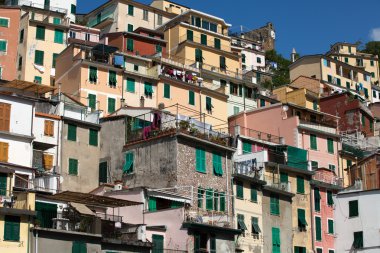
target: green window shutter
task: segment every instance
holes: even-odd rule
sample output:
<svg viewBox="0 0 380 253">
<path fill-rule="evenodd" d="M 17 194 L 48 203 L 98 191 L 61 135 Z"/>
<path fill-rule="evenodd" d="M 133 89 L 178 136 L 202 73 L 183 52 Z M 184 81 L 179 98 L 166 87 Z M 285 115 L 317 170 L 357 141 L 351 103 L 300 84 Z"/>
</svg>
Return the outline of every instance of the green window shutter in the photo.
<svg viewBox="0 0 380 253">
<path fill-rule="evenodd" d="M 134 6 L 132 5 L 128 5 L 128 15 L 134 16 L 132 15 L 134 15 Z"/>
<path fill-rule="evenodd" d="M 240 112 L 240 108 L 236 106 L 233 107 L 234 113 L 234 115 L 238 114 Z"/>
<path fill-rule="evenodd" d="M 162 51 L 162 46 L 160 45 L 156 45 L 156 53 L 161 53 Z"/>
<path fill-rule="evenodd" d="M 8 195 L 7 192 L 7 174 L 3 173 L 0 173 L 0 195 L 4 196 Z"/>
<path fill-rule="evenodd" d="M 243 142 L 243 154 L 252 153 L 252 147 L 251 143 L 245 142 Z"/>
<path fill-rule="evenodd" d="M 312 134 L 310 134 L 310 148 L 313 150 L 317 150 L 317 139 L 316 135 Z"/>
<path fill-rule="evenodd" d="M 203 54 L 201 49 L 196 48 L 195 51 L 195 61 L 202 63 L 203 63 Z"/>
<path fill-rule="evenodd" d="M 215 235 L 211 235 L 210 238 L 210 253 L 216 253 L 216 239 Z"/>
<path fill-rule="evenodd" d="M 20 239 L 20 218 L 19 216 L 15 216 L 5 215 L 4 220 L 4 241 L 19 241 Z"/>
<path fill-rule="evenodd" d="M 54 40 L 55 43 L 63 44 L 64 42 L 64 31 L 59 29 L 55 29 L 55 33 Z"/>
<path fill-rule="evenodd" d="M 127 38 L 127 51 L 133 52 L 134 50 L 134 40 L 129 38 Z"/>
<path fill-rule="evenodd" d="M 202 208 L 203 206 L 204 190 L 202 188 L 198 188 L 198 208 Z"/>
<path fill-rule="evenodd" d="M 320 210 L 320 202 L 321 198 L 319 188 L 314 188 L 314 207 L 315 211 L 319 212 Z"/>
<path fill-rule="evenodd" d="M 328 75 L 328 82 L 332 83 L 332 76 L 330 75 Z"/>
<path fill-rule="evenodd" d="M 329 250 L 328 253 L 335 253 L 335 251 L 333 250 Z"/>
<path fill-rule="evenodd" d="M 243 230 L 247 230 L 247 228 L 245 224 L 245 218 L 243 214 L 237 214 L 237 221 L 238 229 Z"/>
<path fill-rule="evenodd" d="M 349 217 L 357 217 L 359 215 L 358 204 L 358 200 L 353 200 L 355 201 L 349 201 Z"/>
<path fill-rule="evenodd" d="M 311 165 L 313 170 L 315 170 L 319 168 L 319 165 L 317 161 L 311 161 Z"/>
<path fill-rule="evenodd" d="M 34 63 L 38 65 L 42 65 L 41 66 L 44 64 L 44 51 L 36 50 L 35 51 L 35 56 Z"/>
<path fill-rule="evenodd" d="M 334 153 L 334 142 L 332 138 L 328 138 L 327 140 L 328 148 L 328 152 L 332 154 Z"/>
<path fill-rule="evenodd" d="M 217 38 L 214 38 L 214 47 L 217 49 L 221 49 L 221 40 Z"/>
<path fill-rule="evenodd" d="M 109 78 L 108 82 L 110 86 L 114 86 L 115 87 L 117 83 L 117 76 L 116 71 L 109 70 Z"/>
<path fill-rule="evenodd" d="M 89 145 L 94 146 L 98 146 L 98 131 L 93 129 L 90 129 L 89 132 Z"/>
<path fill-rule="evenodd" d="M 7 50 L 7 41 L 5 40 L 0 40 L 0 52 L 6 52 Z"/>
<path fill-rule="evenodd" d="M 203 45 L 207 45 L 207 35 L 203 34 L 201 34 L 201 44 Z"/>
<path fill-rule="evenodd" d="M 246 63 L 246 55 L 244 54 L 242 54 L 242 63 Z"/>
<path fill-rule="evenodd" d="M 301 194 L 305 193 L 304 184 L 304 178 L 301 176 L 297 176 L 297 193 L 303 193 Z"/>
<path fill-rule="evenodd" d="M 127 78 L 127 92 L 135 93 L 135 80 L 131 78 Z"/>
<path fill-rule="evenodd" d="M 352 165 L 352 160 L 348 160 L 346 161 L 346 165 L 347 167 L 345 168 L 350 168 Z"/>
<path fill-rule="evenodd" d="M 53 24 L 60 25 L 61 23 L 61 19 L 59 18 L 54 17 L 53 20 Z"/>
<path fill-rule="evenodd" d="M 224 56 L 220 56 L 220 69 L 221 69 L 225 70 L 226 68 L 226 58 Z M 239 95 L 240 95 L 241 97 L 242 93 L 241 91 Z"/>
<path fill-rule="evenodd" d="M 71 5 L 71 14 L 76 14 L 76 5 L 72 4 Z"/>
<path fill-rule="evenodd" d="M 199 251 L 200 249 L 200 243 L 201 239 L 199 234 L 195 233 L 194 236 L 194 253 L 197 253 L 201 251 Z"/>
<path fill-rule="evenodd" d="M 318 110 L 318 105 L 317 101 L 313 101 L 313 108 L 314 110 Z"/>
<path fill-rule="evenodd" d="M 187 40 L 192 41 L 193 41 L 193 31 L 191 30 L 187 30 Z"/>
<path fill-rule="evenodd" d="M 170 90 L 170 86 L 171 85 L 164 83 L 164 98 L 169 98 L 171 97 Z"/>
<path fill-rule="evenodd" d="M 92 94 L 88 94 L 88 106 L 94 110 L 96 109 L 96 95 Z"/>
<path fill-rule="evenodd" d="M 224 212 L 225 212 L 225 207 L 226 203 L 225 199 L 226 197 L 224 192 L 223 192 L 219 194 L 220 198 L 220 206 L 219 211 Z"/>
<path fill-rule="evenodd" d="M 214 211 L 218 211 L 219 197 L 219 193 L 215 192 L 214 193 L 214 200 L 213 198 L 214 204 L 213 209 Z"/>
<path fill-rule="evenodd" d="M 363 232 L 361 231 L 357 232 L 354 232 L 354 239 L 353 246 L 355 249 L 362 248 L 363 248 Z"/>
<path fill-rule="evenodd" d="M 87 253 L 87 244 L 84 242 L 78 241 L 74 241 L 72 245 L 72 253 Z"/>
<path fill-rule="evenodd" d="M 57 208 L 58 208 L 57 204 L 53 204 L 41 202 L 36 202 L 35 205 L 35 209 L 37 212 L 37 218 L 40 222 L 40 226 L 44 228 L 53 228 L 53 221 L 52 219 L 57 217 Z"/>
<path fill-rule="evenodd" d="M 38 76 L 35 76 L 34 78 L 34 82 L 39 83 L 37 84 L 42 84 L 42 77 Z"/>
<path fill-rule="evenodd" d="M 316 240 L 318 241 L 322 241 L 322 235 L 321 222 L 321 218 L 319 217 L 315 217 L 315 222 L 316 236 Z"/>
<path fill-rule="evenodd" d="M 113 98 L 108 98 L 108 113 L 111 113 L 115 112 L 116 106 L 116 100 Z"/>
<path fill-rule="evenodd" d="M 147 82 L 145 82 L 144 85 L 144 92 L 145 96 L 150 97 L 152 97 L 153 93 L 153 88 L 151 83 Z"/>
<path fill-rule="evenodd" d="M 346 88 L 349 90 L 351 87 L 350 82 L 347 81 L 346 84 Z"/>
<path fill-rule="evenodd" d="M 257 198 L 258 193 L 257 195 L 257 190 L 255 186 L 253 185 L 251 185 L 251 190 L 250 188 L 251 196 L 251 200 L 252 202 L 256 202 L 258 201 Z"/>
<path fill-rule="evenodd" d="M 303 228 L 305 228 L 307 225 L 305 211 L 304 209 L 297 209 L 298 219 L 298 227 Z"/>
<path fill-rule="evenodd" d="M 72 175 L 78 175 L 78 160 L 76 159 L 69 158 L 69 174 Z"/>
<path fill-rule="evenodd" d="M 98 78 L 97 73 L 97 67 L 89 66 L 89 81 L 92 83 L 96 83 Z"/>
<path fill-rule="evenodd" d="M 205 150 L 200 148 L 196 148 L 196 171 L 204 173 L 206 173 L 206 159 Z"/>
<path fill-rule="evenodd" d="M 206 209 L 209 210 L 213 210 L 213 190 L 211 189 L 206 189 Z"/>
<path fill-rule="evenodd" d="M 257 234 L 261 233 L 261 230 L 259 226 L 258 218 L 256 217 L 251 217 L 251 222 L 252 232 L 253 234 Z"/>
<path fill-rule="evenodd" d="M 280 172 L 280 182 L 283 183 L 288 183 L 289 182 L 288 177 L 288 173 L 282 172 Z"/>
<path fill-rule="evenodd" d="M 279 198 L 278 196 L 274 195 L 273 194 L 270 198 L 270 210 L 271 214 L 276 215 L 280 215 Z"/>
<path fill-rule="evenodd" d="M 68 132 L 67 139 L 71 141 L 76 141 L 77 137 L 77 126 L 75 125 L 68 124 Z"/>
<path fill-rule="evenodd" d="M 369 96 L 368 89 L 366 88 L 364 88 L 365 98 L 369 98 Z"/>
<path fill-rule="evenodd" d="M 223 175 L 222 158 L 220 154 L 215 154 L 214 152 L 213 157 L 213 169 L 214 175 L 218 176 L 222 176 Z"/>
<path fill-rule="evenodd" d="M 236 181 L 236 197 L 240 199 L 244 199 L 244 191 L 243 182 L 241 181 Z"/>
<path fill-rule="evenodd" d="M 133 32 L 134 30 L 134 26 L 132 24 L 128 24 L 127 32 L 128 31 L 129 32 Z"/>
<path fill-rule="evenodd" d="M 372 60 L 370 60 L 370 65 L 373 66 L 374 66 L 374 61 Z"/>
<path fill-rule="evenodd" d="M 191 105 L 195 105 L 195 95 L 194 91 L 189 90 L 189 102 L 187 102 Z"/>
<path fill-rule="evenodd" d="M 133 152 L 129 152 L 125 154 L 125 163 L 123 167 L 123 173 L 125 173 L 129 174 L 133 173 L 134 167 L 134 154 Z"/>
<path fill-rule="evenodd" d="M 364 128 L 366 124 L 365 123 L 365 117 L 363 113 L 361 116 L 362 127 L 363 126 Z"/>
<path fill-rule="evenodd" d="M 334 234 L 334 221 L 332 220 L 328 220 L 328 233 L 330 234 Z"/>
<path fill-rule="evenodd" d="M 163 253 L 164 251 L 164 236 L 160 235 L 153 234 L 152 237 L 152 242 L 153 244 L 152 249 L 152 253 Z"/>
<path fill-rule="evenodd" d="M 280 233 L 280 229 L 275 227 L 272 227 L 272 253 L 280 253 L 281 246 Z"/>
<path fill-rule="evenodd" d="M 45 27 L 43 26 L 37 26 L 36 29 L 36 39 L 39 40 L 45 40 Z"/>
<path fill-rule="evenodd" d="M 19 43 L 23 43 L 24 39 L 24 30 L 23 28 L 20 32 Z"/>
<path fill-rule="evenodd" d="M 341 79 L 339 78 L 337 78 L 337 85 L 340 86 L 341 86 Z"/>
<path fill-rule="evenodd" d="M 59 54 L 53 53 L 52 67 L 55 68 L 56 66 L 56 58 L 57 58 Z"/>
<path fill-rule="evenodd" d="M 332 206 L 334 203 L 333 199 L 333 195 L 331 191 L 327 191 L 327 202 L 329 206 Z"/>
<path fill-rule="evenodd" d="M 206 110 L 209 112 L 211 112 L 213 107 L 212 104 L 212 98 L 207 96 L 206 99 Z"/>
<path fill-rule="evenodd" d="M 264 99 L 260 99 L 260 107 L 265 107 L 266 105 L 266 101 Z"/>
<path fill-rule="evenodd" d="M 6 18 L 0 18 L 0 27 L 8 27 L 9 25 L 9 20 Z"/>
<path fill-rule="evenodd" d="M 106 161 L 104 162 L 100 162 L 99 165 L 99 183 L 106 183 L 108 182 L 107 177 L 107 173 L 108 165 Z"/>
</svg>

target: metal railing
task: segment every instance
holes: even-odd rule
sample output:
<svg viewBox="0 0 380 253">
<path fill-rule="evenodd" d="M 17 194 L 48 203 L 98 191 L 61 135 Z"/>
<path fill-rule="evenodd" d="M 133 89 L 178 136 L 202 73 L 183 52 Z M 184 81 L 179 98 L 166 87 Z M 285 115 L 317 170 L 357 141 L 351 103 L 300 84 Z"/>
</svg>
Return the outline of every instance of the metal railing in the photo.
<svg viewBox="0 0 380 253">
<path fill-rule="evenodd" d="M 244 127 L 238 125 L 236 126 L 230 126 L 229 128 L 229 132 L 234 135 L 238 135 L 247 137 L 263 141 L 265 141 L 280 144 L 284 144 L 284 138 L 282 137 L 259 131 Z"/>
<path fill-rule="evenodd" d="M 336 123 L 324 121 L 325 122 L 318 121 L 320 122 L 312 122 L 309 120 L 300 120 L 300 125 L 306 127 L 321 131 L 335 134 L 336 132 L 337 134 L 336 128 L 337 124 Z"/>
<path fill-rule="evenodd" d="M 271 187 L 274 188 L 291 193 L 291 182 L 289 181 L 285 182 L 281 182 L 279 178 L 273 177 L 267 176 L 269 175 L 264 175 L 264 178 L 266 182 L 266 185 Z"/>
<path fill-rule="evenodd" d="M 67 9 L 62 8 L 48 5 L 40 4 L 34 2 L 36 1 L 30 1 L 29 3 L 25 3 L 22 5 L 25 5 L 37 8 L 42 9 L 48 10 L 65 14 L 67 14 Z"/>
<path fill-rule="evenodd" d="M 338 177 L 333 176 L 325 175 L 321 173 L 316 173 L 318 174 L 313 175 L 313 179 L 319 181 L 324 182 L 329 184 L 338 186 L 343 187 L 343 179 Z"/>
<path fill-rule="evenodd" d="M 34 178 L 31 182 L 33 189 L 38 191 L 49 192 L 54 194 L 58 192 L 59 190 L 60 181 L 60 176 L 58 175 L 45 175 L 43 176 Z"/>
<path fill-rule="evenodd" d="M 193 36 L 192 39 L 187 36 L 188 35 L 184 35 L 179 37 L 179 44 L 186 41 L 188 42 L 192 42 L 217 49 L 219 49 L 226 52 L 230 52 L 231 50 L 231 46 L 228 44 L 227 46 L 221 39 L 220 44 L 220 48 L 215 47 L 215 43 L 214 40 L 207 40 L 209 39 L 204 40 L 203 41 L 201 37 Z"/>
<path fill-rule="evenodd" d="M 234 223 L 232 217 L 231 217 L 225 212 L 216 211 L 210 210 L 203 210 L 199 209 L 195 211 L 196 210 L 185 209 L 185 211 L 184 222 L 195 223 L 203 224 L 220 227 L 229 228 L 234 228 Z"/>
<path fill-rule="evenodd" d="M 122 218 L 124 217 L 116 215 L 115 215 L 103 213 L 96 213 L 96 216 L 102 219 L 103 220 L 111 221 L 116 222 L 122 222 Z"/>
</svg>

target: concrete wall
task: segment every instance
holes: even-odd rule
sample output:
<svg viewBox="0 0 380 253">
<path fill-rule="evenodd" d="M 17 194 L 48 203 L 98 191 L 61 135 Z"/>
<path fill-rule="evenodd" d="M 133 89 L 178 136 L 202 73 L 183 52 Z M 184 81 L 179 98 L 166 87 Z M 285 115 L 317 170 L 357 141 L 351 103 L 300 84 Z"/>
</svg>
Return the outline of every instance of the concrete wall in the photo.
<svg viewBox="0 0 380 253">
<path fill-rule="evenodd" d="M 290 67 L 289 71 L 290 75 L 290 80 L 292 81 L 296 79 L 298 77 L 303 75 L 304 76 L 310 77 L 314 76 L 317 78 L 321 79 L 321 75 L 322 75 L 320 67 L 320 59 L 318 58 L 313 58 L 309 59 L 302 59 L 302 62 L 298 62 L 294 63 L 294 65 Z"/>
<path fill-rule="evenodd" d="M 4 236 L 4 215 L 0 215 L 0 239 L 1 237 L 0 246 L 0 251 L 6 253 L 22 253 L 27 252 L 28 244 L 28 231 L 31 226 L 32 228 L 32 225 L 28 225 L 28 217 L 26 216 L 21 216 L 20 219 L 20 240 L 16 242 L 3 240 Z"/>
</svg>

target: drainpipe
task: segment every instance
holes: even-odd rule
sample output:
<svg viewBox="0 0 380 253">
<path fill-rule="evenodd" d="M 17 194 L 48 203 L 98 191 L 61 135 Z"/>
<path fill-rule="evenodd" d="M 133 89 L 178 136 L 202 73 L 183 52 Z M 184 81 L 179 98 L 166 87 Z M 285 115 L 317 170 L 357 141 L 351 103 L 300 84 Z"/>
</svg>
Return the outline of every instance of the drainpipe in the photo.
<svg viewBox="0 0 380 253">
<path fill-rule="evenodd" d="M 35 242 L 35 252 L 33 253 L 38 253 L 38 230 L 34 230 L 36 231 Z"/>
<path fill-rule="evenodd" d="M 312 194 L 312 190 L 310 190 L 310 208 L 311 216 L 311 220 L 310 224 L 311 223 L 312 239 L 312 248 L 313 252 L 315 252 L 315 248 L 314 233 L 315 229 L 314 231 L 314 221 L 312 212 L 313 208 L 313 204 L 311 203 L 313 203 Z"/>
<path fill-rule="evenodd" d="M 226 195 L 228 195 L 229 197 L 226 199 L 228 199 L 227 208 L 227 213 L 228 214 L 230 213 L 229 212 L 230 201 L 229 186 L 229 179 L 228 177 L 229 173 L 227 159 L 227 151 L 226 154 L 225 158 L 226 174 L 226 192 L 227 190 Z M 229 216 L 227 215 L 227 221 L 229 220 Z"/>
<path fill-rule="evenodd" d="M 29 248 L 30 234 L 30 221 L 31 217 L 29 215 L 28 217 L 28 231 L 27 246 L 27 253 L 29 253 Z"/>
</svg>

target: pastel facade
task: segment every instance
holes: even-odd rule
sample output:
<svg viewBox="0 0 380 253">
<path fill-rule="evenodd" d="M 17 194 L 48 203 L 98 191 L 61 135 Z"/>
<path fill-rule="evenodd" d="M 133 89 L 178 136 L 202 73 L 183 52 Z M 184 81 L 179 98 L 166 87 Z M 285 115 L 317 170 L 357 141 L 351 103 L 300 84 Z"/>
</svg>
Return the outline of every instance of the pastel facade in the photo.
<svg viewBox="0 0 380 253">
<path fill-rule="evenodd" d="M 184 12 L 189 10 L 190 8 L 179 4 L 171 1 L 161 0 L 154 0 L 150 5 L 161 10 L 165 10 L 166 12 L 173 13 L 178 15 L 183 13 Z"/>
<path fill-rule="evenodd" d="M 7 80 L 13 80 L 17 77 L 16 73 L 17 59 L 17 48 L 19 41 L 19 35 L 15 36 L 16 31 L 18 31 L 19 27 L 21 12 L 20 8 L 8 7 L 4 6 L 0 8 L 0 64 L 0 79 Z"/>
<path fill-rule="evenodd" d="M 85 43 L 88 45 L 95 45 L 99 43 L 100 39 L 100 31 L 99 29 L 91 28 L 80 25 L 74 23 L 70 23 L 70 25 L 68 35 L 68 44 L 71 44 L 76 42 L 81 43 Z"/>
<path fill-rule="evenodd" d="M 243 71 L 249 71 L 253 70 L 266 71 L 265 51 L 261 49 L 263 48 L 262 47 L 259 43 L 252 41 L 254 40 L 244 39 L 243 37 L 233 36 L 231 42 L 232 46 L 234 47 L 243 48 L 241 51 L 242 58 L 241 61 L 241 67 Z"/>
<path fill-rule="evenodd" d="M 319 97 L 318 93 L 314 93 L 311 91 L 305 88 L 294 88 L 290 86 L 283 86 L 273 90 L 273 94 L 276 95 L 276 99 L 282 102 L 283 103 L 290 103 L 307 108 L 313 110 L 319 110 Z"/>
</svg>

